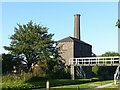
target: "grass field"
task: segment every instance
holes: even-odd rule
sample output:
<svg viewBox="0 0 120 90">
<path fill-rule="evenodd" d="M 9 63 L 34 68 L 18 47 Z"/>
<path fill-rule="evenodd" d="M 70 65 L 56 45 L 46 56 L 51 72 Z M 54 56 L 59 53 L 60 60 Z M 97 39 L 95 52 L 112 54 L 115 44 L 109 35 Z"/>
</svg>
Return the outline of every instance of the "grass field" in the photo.
<svg viewBox="0 0 120 90">
<path fill-rule="evenodd" d="M 19 76 L 19 77 L 12 75 L 6 75 L 8 76 L 3 76 L 2 78 L 3 82 L 1 84 L 0 82 L 0 87 L 2 84 L 2 88 L 7 89 L 15 89 L 13 90 L 20 88 L 37 88 L 35 87 L 40 88 L 45 88 L 47 79 L 42 77 L 36 77 L 28 78 L 28 76 L 27 74 L 27 78 L 24 78 Z M 51 79 L 49 80 L 50 84 L 50 87 L 54 89 L 63 88 L 73 88 L 71 89 L 76 88 L 94 88 L 98 86 L 113 82 L 113 80 L 101 81 L 97 78 L 92 78 L 90 79 L 77 79 L 73 80 L 69 79 Z M 112 86 L 110 87 L 114 87 L 116 86 Z"/>
<path fill-rule="evenodd" d="M 97 86 L 104 85 L 110 83 L 114 82 L 112 81 L 114 80 L 106 80 L 108 81 L 103 81 L 91 82 L 82 84 L 70 85 L 59 86 L 53 87 L 51 88 L 96 88 Z"/>
<path fill-rule="evenodd" d="M 94 78 L 90 79 L 78 79 L 74 80 L 68 79 L 53 79 L 49 80 L 50 84 L 50 86 L 52 89 L 67 88 L 74 88 L 72 89 L 77 88 L 94 88 L 100 85 L 102 85 L 113 82 L 113 80 L 102 81 L 98 81 L 98 79 Z M 34 77 L 36 78 L 32 78 L 26 81 L 20 80 L 18 80 L 14 81 L 16 80 L 11 80 L 9 79 L 1 83 L 0 85 L 2 85 L 2 88 L 7 89 L 15 89 L 13 90 L 20 88 L 35 88 L 33 87 L 37 88 L 35 87 L 41 88 L 45 88 L 46 83 L 46 79 L 45 79 L 38 77 Z"/>
<path fill-rule="evenodd" d="M 120 85 L 113 85 L 115 84 L 112 85 L 104 88 L 119 88 L 119 90 L 120 90 Z"/>
<path fill-rule="evenodd" d="M 44 80 L 40 80 L 38 81 L 33 81 L 25 82 L 21 81 L 9 82 L 3 82 L 2 84 L 2 88 L 30 88 L 36 86 L 45 87 L 46 81 Z M 65 85 L 69 85 L 74 84 L 72 85 L 76 84 L 81 83 L 91 82 L 91 79 L 79 79 L 72 81 L 74 80 L 66 79 L 57 79 L 53 80 L 50 80 L 50 85 L 53 86 Z"/>
<path fill-rule="evenodd" d="M 29 79 L 25 80 L 23 80 L 25 79 L 20 77 L 18 78 L 15 77 L 11 75 L 9 76 L 3 76 L 2 79 L 3 81 L 4 82 L 0 83 L 1 86 L 2 84 L 2 88 L 7 89 L 12 88 L 10 89 L 23 88 L 30 88 L 33 87 L 31 88 L 36 87 L 45 87 L 47 79 L 39 77 L 33 77 Z M 78 79 L 74 80 L 68 79 L 50 79 L 49 82 L 50 80 L 50 85 L 53 86 L 58 86 L 69 85 L 82 84 L 95 81 L 98 81 L 98 79 L 94 78 L 90 79 Z"/>
</svg>

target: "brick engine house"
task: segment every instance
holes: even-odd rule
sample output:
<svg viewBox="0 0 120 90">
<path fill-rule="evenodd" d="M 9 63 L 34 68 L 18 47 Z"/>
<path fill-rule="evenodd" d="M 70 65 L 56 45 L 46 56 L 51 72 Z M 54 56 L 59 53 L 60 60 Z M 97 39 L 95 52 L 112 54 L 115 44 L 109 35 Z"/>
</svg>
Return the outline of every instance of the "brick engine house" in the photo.
<svg viewBox="0 0 120 90">
<path fill-rule="evenodd" d="M 80 14 L 75 14 L 74 17 L 74 37 L 69 36 L 58 41 L 57 40 L 57 45 L 58 51 L 60 58 L 59 58 L 62 62 L 63 63 L 67 66 L 69 63 L 69 59 L 72 58 L 88 57 L 90 57 L 92 56 L 92 45 L 89 44 L 81 40 L 80 33 Z M 84 71 L 86 71 L 91 67 L 83 67 Z"/>
</svg>

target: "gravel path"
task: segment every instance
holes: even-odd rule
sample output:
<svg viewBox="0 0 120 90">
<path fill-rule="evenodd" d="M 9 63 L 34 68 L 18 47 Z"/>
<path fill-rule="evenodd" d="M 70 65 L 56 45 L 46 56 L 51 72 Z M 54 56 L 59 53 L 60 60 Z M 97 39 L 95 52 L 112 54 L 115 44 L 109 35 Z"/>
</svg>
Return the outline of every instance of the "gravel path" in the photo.
<svg viewBox="0 0 120 90">
<path fill-rule="evenodd" d="M 113 85 L 113 83 L 109 83 L 109 84 L 102 85 L 95 88 L 102 88 L 107 87 Z"/>
</svg>

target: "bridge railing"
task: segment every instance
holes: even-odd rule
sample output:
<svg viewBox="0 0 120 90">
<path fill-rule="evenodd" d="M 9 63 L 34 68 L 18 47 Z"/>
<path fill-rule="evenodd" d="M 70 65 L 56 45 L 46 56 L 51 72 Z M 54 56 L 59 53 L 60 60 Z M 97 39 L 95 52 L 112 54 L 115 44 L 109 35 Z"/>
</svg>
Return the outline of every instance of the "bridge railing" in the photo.
<svg viewBox="0 0 120 90">
<path fill-rule="evenodd" d="M 120 57 L 119 56 L 116 56 L 112 57 L 90 57 L 76 58 L 70 58 L 69 61 L 69 65 L 80 66 L 96 66 L 94 65 L 101 66 L 118 66 L 120 63 Z"/>
</svg>

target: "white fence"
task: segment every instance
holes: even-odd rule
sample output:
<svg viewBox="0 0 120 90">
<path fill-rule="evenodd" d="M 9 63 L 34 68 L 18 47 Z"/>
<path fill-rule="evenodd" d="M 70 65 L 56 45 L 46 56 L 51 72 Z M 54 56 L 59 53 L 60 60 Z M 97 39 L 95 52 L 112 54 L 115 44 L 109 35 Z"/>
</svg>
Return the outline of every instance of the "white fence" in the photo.
<svg viewBox="0 0 120 90">
<path fill-rule="evenodd" d="M 69 61 L 69 65 L 78 66 L 97 66 L 95 65 L 100 66 L 118 66 L 120 63 L 120 57 L 118 56 L 114 56 L 116 57 L 91 57 L 77 58 L 70 58 Z"/>
</svg>

